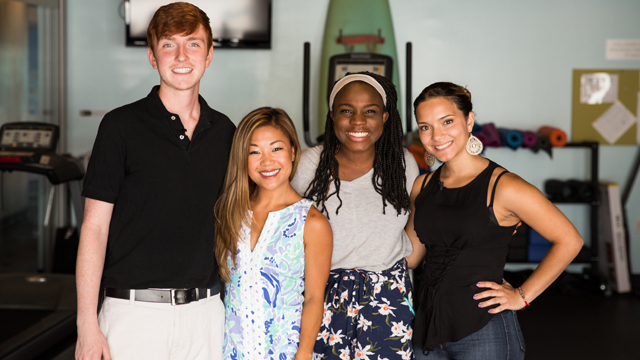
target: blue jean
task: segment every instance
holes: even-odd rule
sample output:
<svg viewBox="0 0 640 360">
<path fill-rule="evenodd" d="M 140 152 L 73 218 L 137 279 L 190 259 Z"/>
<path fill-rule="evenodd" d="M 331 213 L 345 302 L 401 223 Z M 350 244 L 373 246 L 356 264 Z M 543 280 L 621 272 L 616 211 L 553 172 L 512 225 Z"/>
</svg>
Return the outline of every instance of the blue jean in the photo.
<svg viewBox="0 0 640 360">
<path fill-rule="evenodd" d="M 423 354 L 422 349 L 415 347 L 414 351 L 416 360 L 424 359 L 431 360 L 520 360 L 524 359 L 525 351 L 525 345 L 524 341 L 517 317 L 516 312 L 507 310 L 497 314 L 493 318 L 486 326 L 474 333 L 458 341 L 454 342 L 443 343 L 438 346 L 426 356 Z"/>
</svg>

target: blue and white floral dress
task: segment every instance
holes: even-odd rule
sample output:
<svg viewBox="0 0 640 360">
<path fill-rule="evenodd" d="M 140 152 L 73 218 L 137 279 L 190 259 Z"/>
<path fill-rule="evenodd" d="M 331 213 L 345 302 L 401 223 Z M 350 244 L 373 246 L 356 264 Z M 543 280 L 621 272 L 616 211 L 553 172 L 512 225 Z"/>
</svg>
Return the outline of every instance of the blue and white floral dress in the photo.
<svg viewBox="0 0 640 360">
<path fill-rule="evenodd" d="M 231 281 L 226 285 L 224 302 L 226 314 L 224 349 L 224 359 L 245 359 L 249 360 L 270 359 L 286 360 L 293 359 L 298 349 L 300 334 L 300 325 L 303 301 L 305 265 L 303 232 L 305 221 L 312 202 L 307 199 L 303 199 L 284 209 L 269 213 L 261 234 L 253 251 L 251 251 L 251 230 L 247 227 L 243 227 L 238 245 L 236 264 L 229 258 L 228 263 Z"/>
</svg>

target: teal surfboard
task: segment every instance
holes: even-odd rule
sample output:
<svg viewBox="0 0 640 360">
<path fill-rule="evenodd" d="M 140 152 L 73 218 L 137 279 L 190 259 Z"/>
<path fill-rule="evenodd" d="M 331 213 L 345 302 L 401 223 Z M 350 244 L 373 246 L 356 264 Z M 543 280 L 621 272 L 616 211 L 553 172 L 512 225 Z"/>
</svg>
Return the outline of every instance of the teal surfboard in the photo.
<svg viewBox="0 0 640 360">
<path fill-rule="evenodd" d="M 349 53 L 372 53 L 390 56 L 393 60 L 393 81 L 398 92 L 398 107 L 400 111 L 402 103 L 400 99 L 400 86 L 396 46 L 391 13 L 388 0 L 330 0 L 326 21 L 323 42 L 320 81 L 318 123 L 320 134 L 324 133 L 326 115 L 328 110 L 327 95 L 329 85 L 329 59 L 335 55 Z M 384 38 L 382 43 L 375 38 Z M 338 79 L 331 79 L 332 83 Z"/>
</svg>

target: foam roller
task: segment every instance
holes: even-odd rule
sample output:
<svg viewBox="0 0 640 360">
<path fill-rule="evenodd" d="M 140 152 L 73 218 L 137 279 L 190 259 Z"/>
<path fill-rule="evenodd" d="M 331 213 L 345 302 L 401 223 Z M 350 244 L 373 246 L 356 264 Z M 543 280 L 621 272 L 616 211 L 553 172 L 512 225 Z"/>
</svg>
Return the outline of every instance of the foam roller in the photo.
<svg viewBox="0 0 640 360">
<path fill-rule="evenodd" d="M 500 147 L 502 144 L 499 131 L 493 123 L 487 123 L 482 126 L 482 131 L 475 135 L 478 137 L 485 147 Z"/>
<path fill-rule="evenodd" d="M 531 131 L 518 131 L 521 133 L 522 137 L 522 147 L 525 148 L 530 148 L 534 146 L 538 141 L 538 139 L 535 133 Z"/>
<path fill-rule="evenodd" d="M 567 136 L 565 132 L 561 129 L 549 126 L 544 126 L 537 130 L 538 134 L 546 135 L 549 139 L 550 143 L 553 147 L 563 147 L 567 142 Z"/>
<path fill-rule="evenodd" d="M 503 128 L 497 128 L 501 136 L 502 144 L 514 150 L 521 146 L 523 141 L 523 138 L 520 132 L 514 130 Z"/>
</svg>

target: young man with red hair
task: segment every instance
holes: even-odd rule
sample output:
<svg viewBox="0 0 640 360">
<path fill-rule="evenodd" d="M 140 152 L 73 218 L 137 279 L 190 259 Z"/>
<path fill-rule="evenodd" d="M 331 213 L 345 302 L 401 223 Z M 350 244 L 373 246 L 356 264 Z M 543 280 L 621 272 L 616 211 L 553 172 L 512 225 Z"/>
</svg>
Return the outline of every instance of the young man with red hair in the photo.
<svg viewBox="0 0 640 360">
<path fill-rule="evenodd" d="M 153 88 L 147 97 L 109 112 L 101 122 L 84 182 L 83 194 L 86 198 L 85 219 L 82 228 L 77 264 L 78 315 L 78 337 L 75 359 L 221 359 L 224 322 L 224 308 L 219 295 L 220 288 L 217 264 L 214 257 L 214 230 L 213 209 L 225 172 L 235 126 L 226 116 L 210 108 L 199 94 L 199 83 L 212 58 L 212 37 L 208 16 L 202 11 L 189 3 L 174 3 L 158 8 L 147 30 L 149 62 L 160 74 L 160 85 Z M 97 315 L 99 295 L 105 296 L 101 309 Z"/>
</svg>

